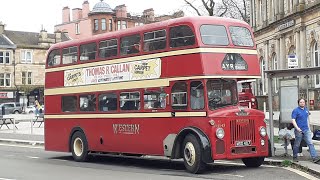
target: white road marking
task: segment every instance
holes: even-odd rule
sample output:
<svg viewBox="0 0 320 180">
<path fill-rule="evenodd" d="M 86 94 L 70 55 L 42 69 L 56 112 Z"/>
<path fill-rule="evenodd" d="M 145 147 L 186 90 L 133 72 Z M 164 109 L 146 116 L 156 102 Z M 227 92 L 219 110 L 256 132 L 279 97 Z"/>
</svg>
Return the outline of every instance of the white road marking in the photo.
<svg viewBox="0 0 320 180">
<path fill-rule="evenodd" d="M 315 177 L 304 172 L 300 171 L 299 170 L 288 167 L 282 167 L 285 169 L 293 172 L 308 179 L 313 180 L 319 180 L 319 179 Z"/>
<path fill-rule="evenodd" d="M 14 179 L 2 178 L 0 178 L 0 180 L 16 180 Z"/>
<path fill-rule="evenodd" d="M 39 159 L 41 157 L 30 156 L 26 156 L 27 158 L 34 159 Z"/>
<path fill-rule="evenodd" d="M 0 142 L 0 146 L 4 146 L 17 147 L 29 148 L 34 149 L 44 149 L 44 147 L 38 146 L 30 146 L 32 145 L 28 146 L 26 145 L 22 145 L 8 144 L 1 144 Z"/>
</svg>

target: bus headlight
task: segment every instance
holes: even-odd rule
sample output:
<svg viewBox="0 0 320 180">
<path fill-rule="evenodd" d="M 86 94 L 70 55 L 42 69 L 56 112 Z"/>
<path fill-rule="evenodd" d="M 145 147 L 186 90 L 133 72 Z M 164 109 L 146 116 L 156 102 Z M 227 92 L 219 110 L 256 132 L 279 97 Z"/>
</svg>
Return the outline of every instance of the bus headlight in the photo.
<svg viewBox="0 0 320 180">
<path fill-rule="evenodd" d="M 262 126 L 261 128 L 260 126 L 260 134 L 263 138 L 264 137 L 267 135 L 266 128 Z"/>
<path fill-rule="evenodd" d="M 224 138 L 225 134 L 224 130 L 222 128 L 219 128 L 216 130 L 216 134 L 217 138 L 222 139 Z"/>
<path fill-rule="evenodd" d="M 255 98 L 251 98 L 251 101 L 254 102 L 255 102 Z"/>
<path fill-rule="evenodd" d="M 262 138 L 261 140 L 261 145 L 264 146 L 265 144 L 265 142 Z"/>
</svg>

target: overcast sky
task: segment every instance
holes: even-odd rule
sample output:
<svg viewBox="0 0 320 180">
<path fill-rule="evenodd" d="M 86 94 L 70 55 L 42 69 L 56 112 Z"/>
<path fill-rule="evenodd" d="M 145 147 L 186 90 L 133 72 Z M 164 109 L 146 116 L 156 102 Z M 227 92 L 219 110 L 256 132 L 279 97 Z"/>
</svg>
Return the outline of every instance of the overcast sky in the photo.
<svg viewBox="0 0 320 180">
<path fill-rule="evenodd" d="M 23 31 L 36 32 L 40 32 L 42 25 L 51 34 L 54 30 L 54 25 L 61 23 L 62 15 L 62 8 L 67 6 L 71 9 L 76 8 L 82 8 L 82 4 L 85 0 L 1 0 L 0 17 L 0 21 L 6 25 L 5 29 L 10 30 Z M 171 14 L 177 10 L 186 10 L 188 11 L 183 0 L 103 0 L 107 3 L 114 9 L 117 5 L 126 4 L 128 12 L 135 15 L 142 14 L 143 10 L 150 8 L 154 9 L 156 15 L 167 14 Z M 93 6 L 101 0 L 88 0 L 90 5 L 90 10 L 92 10 Z"/>
</svg>

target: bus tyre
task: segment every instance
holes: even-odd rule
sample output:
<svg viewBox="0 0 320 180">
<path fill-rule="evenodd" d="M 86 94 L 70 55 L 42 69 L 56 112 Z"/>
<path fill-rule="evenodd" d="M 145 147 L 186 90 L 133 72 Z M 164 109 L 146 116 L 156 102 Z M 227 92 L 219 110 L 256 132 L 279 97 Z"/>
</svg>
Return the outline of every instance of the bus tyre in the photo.
<svg viewBox="0 0 320 180">
<path fill-rule="evenodd" d="M 264 157 L 255 157 L 253 158 L 243 158 L 242 160 L 244 164 L 248 167 L 257 167 L 261 166 L 264 161 Z"/>
<path fill-rule="evenodd" d="M 187 170 L 188 171 L 192 173 L 200 173 L 205 170 L 205 163 L 202 161 L 201 146 L 199 142 L 195 136 L 191 134 L 190 134 L 186 136 L 183 142 L 183 146 L 182 153 L 184 161 L 184 164 Z"/>
<path fill-rule="evenodd" d="M 88 159 L 88 144 L 85 136 L 82 132 L 78 131 L 74 133 L 72 137 L 71 146 L 72 155 L 75 161 L 82 162 L 87 161 Z"/>
</svg>

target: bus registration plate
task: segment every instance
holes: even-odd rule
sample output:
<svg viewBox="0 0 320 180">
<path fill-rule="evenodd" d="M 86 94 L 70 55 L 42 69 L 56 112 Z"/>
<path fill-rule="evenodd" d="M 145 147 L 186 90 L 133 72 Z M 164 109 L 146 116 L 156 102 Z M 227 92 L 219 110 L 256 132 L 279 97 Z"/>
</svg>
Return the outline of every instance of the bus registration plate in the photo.
<svg viewBox="0 0 320 180">
<path fill-rule="evenodd" d="M 239 147 L 244 146 L 250 146 L 251 144 L 251 140 L 245 140 L 243 141 L 236 141 L 236 146 L 241 146 Z"/>
</svg>

